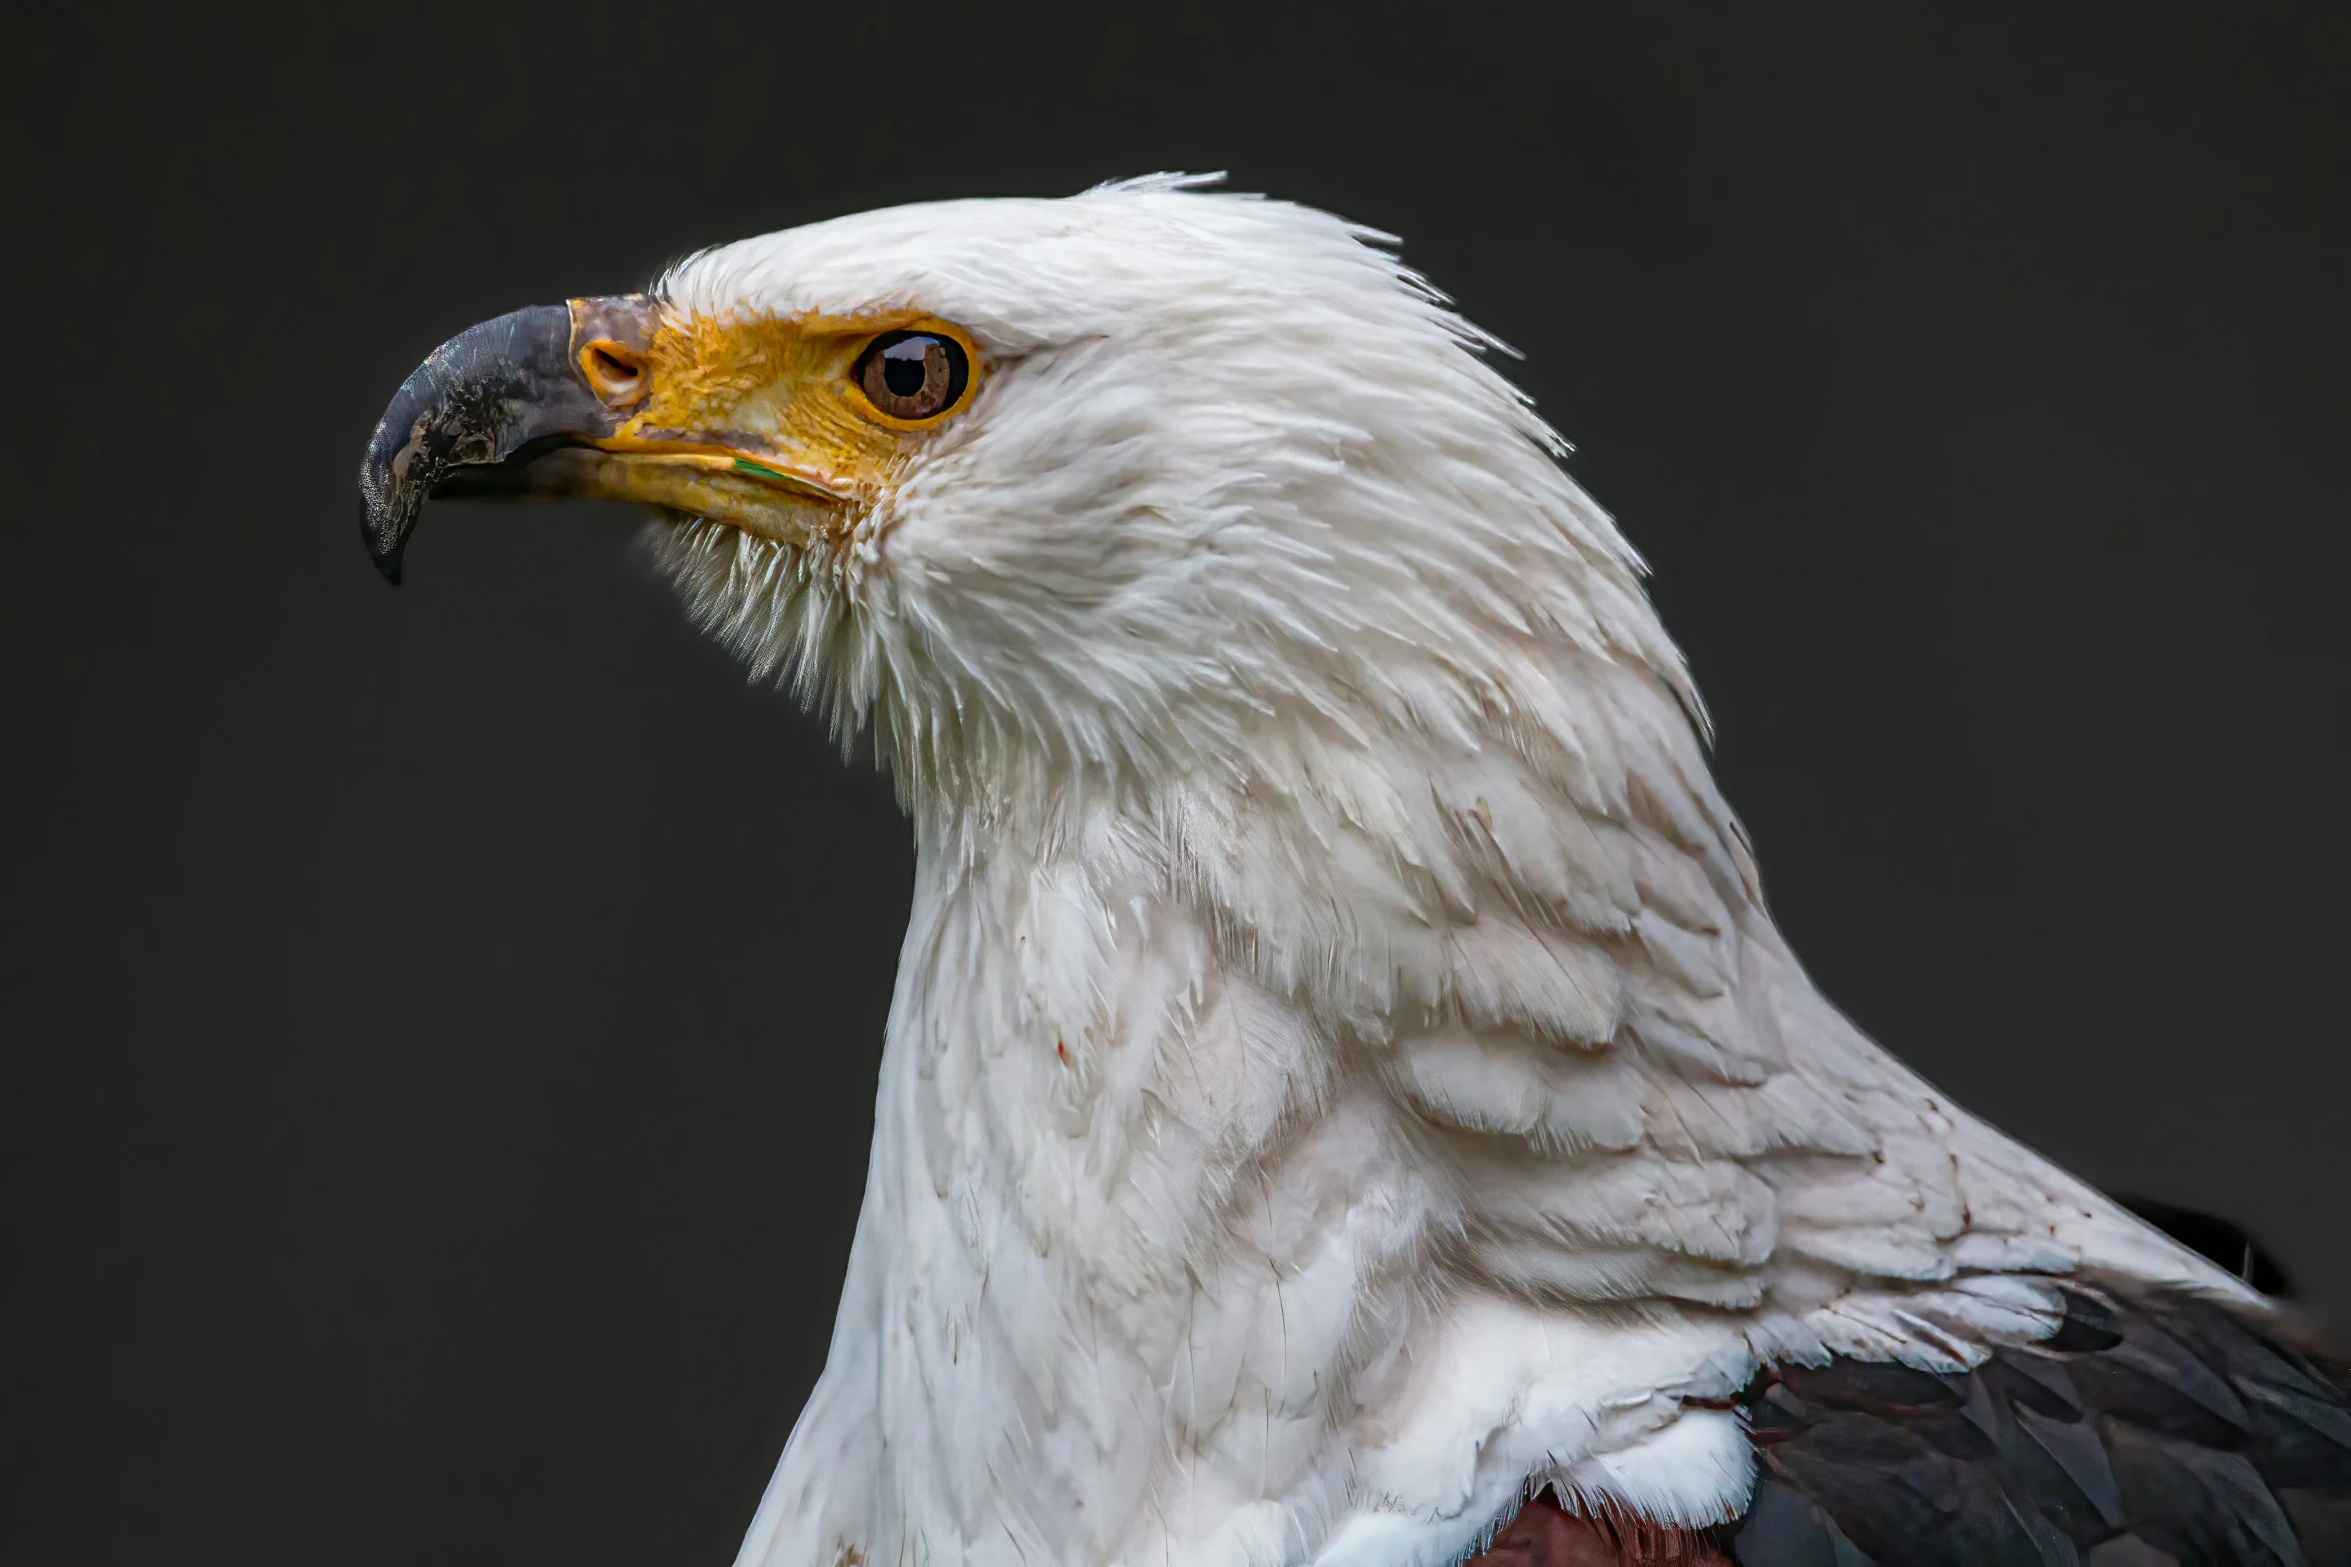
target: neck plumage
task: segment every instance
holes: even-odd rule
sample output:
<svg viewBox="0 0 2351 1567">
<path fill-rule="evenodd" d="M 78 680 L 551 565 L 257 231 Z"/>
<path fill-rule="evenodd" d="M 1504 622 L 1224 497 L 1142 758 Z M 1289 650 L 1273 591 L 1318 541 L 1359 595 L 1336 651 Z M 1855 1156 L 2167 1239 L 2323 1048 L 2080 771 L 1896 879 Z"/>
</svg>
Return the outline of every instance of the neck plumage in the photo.
<svg viewBox="0 0 2351 1567">
<path fill-rule="evenodd" d="M 2097 1196 L 1950 1106 L 1852 1029 L 1808 985 L 1757 901 L 1751 867 L 1669 692 L 1642 671 L 1593 659 L 1573 672 L 1583 728 L 1534 727 L 1501 710 L 1482 735 L 1394 734 L 1375 747 L 1280 722 L 1240 777 L 1113 792 L 1042 827 L 1006 811 L 988 828 L 923 826 L 918 881 L 882 1065 L 872 1164 L 831 1357 L 744 1546 L 742 1567 L 933 1562 L 1440 1562 L 1470 1546 L 1542 1480 L 1670 1523 L 1709 1524 L 1737 1509 L 1748 1485 L 1744 1439 L 1731 1417 L 1696 1406 L 1732 1392 L 1764 1357 L 1842 1352 L 1960 1368 L 1991 1339 L 2048 1332 L 2054 1298 L 2012 1273 L 2099 1264 L 2211 1280 Z"/>
<path fill-rule="evenodd" d="M 922 1559 L 1126 1560 L 1149 1538 L 1195 1543 L 1233 1528 L 1236 1508 L 1316 1481 L 1312 1470 L 1371 1341 L 1357 1315 L 1412 1311 L 1404 1284 L 1429 1200 L 1381 1103 L 1340 1091 L 1330 1054 L 1306 1038 L 1300 1016 L 1226 963 L 1201 916 L 1172 889 L 1170 847 L 1116 817 L 1085 825 L 1059 848 L 1001 841 L 972 856 L 926 843 L 882 1067 L 872 1166 L 832 1357 L 745 1550 L 745 1561 Z"/>
</svg>

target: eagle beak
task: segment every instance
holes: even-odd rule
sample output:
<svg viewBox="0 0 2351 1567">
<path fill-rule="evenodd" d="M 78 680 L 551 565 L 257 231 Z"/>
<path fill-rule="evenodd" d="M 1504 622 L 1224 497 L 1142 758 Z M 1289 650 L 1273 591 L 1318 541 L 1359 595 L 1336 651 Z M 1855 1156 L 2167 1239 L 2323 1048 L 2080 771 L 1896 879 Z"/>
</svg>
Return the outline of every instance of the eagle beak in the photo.
<svg viewBox="0 0 2351 1567">
<path fill-rule="evenodd" d="M 397 585 L 406 543 L 427 498 L 546 499 L 589 496 L 639 502 L 728 524 L 770 539 L 793 544 L 855 502 L 855 491 L 832 464 L 812 463 L 753 430 L 711 427 L 715 413 L 689 394 L 666 416 L 655 394 L 655 341 L 665 330 L 660 306 L 646 295 L 576 298 L 561 306 L 529 307 L 478 325 L 443 344 L 404 383 L 374 431 L 360 474 L 360 533 L 380 573 Z M 690 427 L 665 427 L 663 417 Z"/>
<path fill-rule="evenodd" d="M 645 352 L 658 323 L 655 306 L 645 295 L 576 298 L 564 305 L 527 307 L 476 326 L 443 343 L 403 384 L 373 432 L 360 473 L 360 528 L 369 556 L 389 582 L 399 583 L 404 549 L 425 499 L 457 496 L 536 498 L 605 493 L 591 447 L 617 433 L 648 389 Z"/>
</svg>

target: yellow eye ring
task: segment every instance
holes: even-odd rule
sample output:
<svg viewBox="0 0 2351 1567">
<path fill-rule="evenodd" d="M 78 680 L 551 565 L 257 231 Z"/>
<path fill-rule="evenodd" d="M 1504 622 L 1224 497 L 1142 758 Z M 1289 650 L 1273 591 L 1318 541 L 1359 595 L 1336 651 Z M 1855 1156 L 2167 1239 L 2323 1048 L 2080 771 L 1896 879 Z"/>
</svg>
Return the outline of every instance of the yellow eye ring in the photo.
<svg viewBox="0 0 2351 1567">
<path fill-rule="evenodd" d="M 932 429 L 969 403 L 980 378 L 980 356 L 967 333 L 947 322 L 923 318 L 876 335 L 861 347 L 846 376 L 851 400 L 865 417 L 892 430 L 912 432 Z"/>
</svg>

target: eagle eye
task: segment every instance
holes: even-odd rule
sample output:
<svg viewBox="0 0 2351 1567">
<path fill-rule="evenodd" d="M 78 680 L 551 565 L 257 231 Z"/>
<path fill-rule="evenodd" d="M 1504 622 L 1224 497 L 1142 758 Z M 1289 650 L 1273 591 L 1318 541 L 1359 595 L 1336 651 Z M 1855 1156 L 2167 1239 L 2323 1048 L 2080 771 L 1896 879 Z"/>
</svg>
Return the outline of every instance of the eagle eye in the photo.
<svg viewBox="0 0 2351 1567">
<path fill-rule="evenodd" d="M 921 422 L 935 419 L 954 408 L 962 400 L 969 382 L 969 359 L 962 345 L 944 334 L 912 330 L 884 333 L 865 348 L 857 362 L 852 377 L 874 409 L 892 421 Z"/>
</svg>

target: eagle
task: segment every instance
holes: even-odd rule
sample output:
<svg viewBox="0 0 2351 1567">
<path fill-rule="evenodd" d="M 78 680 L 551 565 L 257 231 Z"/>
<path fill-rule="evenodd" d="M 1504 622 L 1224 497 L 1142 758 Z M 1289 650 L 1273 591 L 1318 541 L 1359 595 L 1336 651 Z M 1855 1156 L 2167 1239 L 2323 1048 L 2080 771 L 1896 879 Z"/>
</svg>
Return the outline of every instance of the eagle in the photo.
<svg viewBox="0 0 2351 1567">
<path fill-rule="evenodd" d="M 880 1062 L 868 1174 L 829 1354 L 748 1529 L 738 1567 L 1419 1567 L 1664 1562 L 1782 1567 L 2351 1563 L 2351 1369 L 2284 1306 L 1961 1108 L 1857 1029 L 1810 981 L 1767 910 L 1750 844 L 1708 770 L 1706 711 L 1623 534 L 1567 472 L 1567 447 L 1493 362 L 1503 348 L 1400 260 L 1395 239 L 1317 210 L 1163 174 L 1056 198 L 948 200 L 851 215 L 691 254 L 644 292 L 519 309 L 453 337 L 404 382 L 372 436 L 359 478 L 363 540 L 391 581 L 426 499 L 607 497 L 643 503 L 650 551 L 697 623 L 879 757 L 913 826 L 918 866 Z"/>
</svg>

